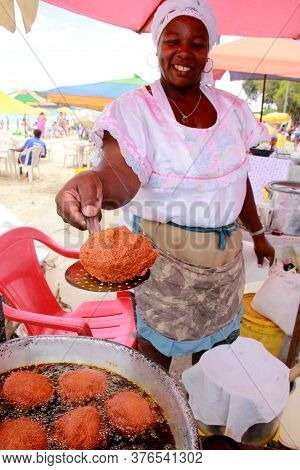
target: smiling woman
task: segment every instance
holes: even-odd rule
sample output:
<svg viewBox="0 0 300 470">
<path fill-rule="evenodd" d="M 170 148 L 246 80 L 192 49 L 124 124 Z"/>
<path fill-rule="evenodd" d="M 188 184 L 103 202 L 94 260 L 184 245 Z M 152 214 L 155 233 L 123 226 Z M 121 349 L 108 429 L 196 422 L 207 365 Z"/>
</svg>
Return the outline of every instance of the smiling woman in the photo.
<svg viewBox="0 0 300 470">
<path fill-rule="evenodd" d="M 197 19 L 189 16 L 180 16 L 173 19 L 163 30 L 158 43 L 158 56 L 161 75 L 161 83 L 170 102 L 177 120 L 190 125 L 190 127 L 203 128 L 211 127 L 216 121 L 216 111 L 211 103 L 201 91 L 199 85 L 201 77 L 208 62 L 209 42 L 209 36 L 205 25 Z M 197 112 L 201 100 L 201 113 Z"/>
<path fill-rule="evenodd" d="M 238 216 L 253 234 L 255 251 L 261 265 L 265 256 L 271 264 L 274 258 L 274 251 L 265 238 L 256 210 L 251 187 L 247 177 L 248 167 L 247 149 L 268 138 L 268 132 L 255 119 L 247 105 L 241 100 L 212 86 L 212 64 L 208 54 L 217 39 L 216 20 L 206 0 L 166 0 L 158 9 L 153 20 L 152 33 L 158 56 L 161 78 L 148 87 L 143 87 L 123 96 L 108 106 L 96 122 L 93 134 L 101 159 L 94 171 L 81 173 L 66 184 L 57 196 L 58 213 L 67 221 L 80 229 L 86 230 L 85 217 L 101 216 L 101 210 L 122 207 L 126 223 L 131 228 L 142 231 L 161 254 L 151 269 L 150 279 L 136 289 L 138 346 L 141 351 L 168 369 L 172 356 L 193 354 L 195 361 L 203 351 L 223 342 L 231 342 L 237 337 L 242 311 L 242 296 L 244 288 L 244 270 L 242 252 L 242 239 L 236 221 Z"/>
</svg>

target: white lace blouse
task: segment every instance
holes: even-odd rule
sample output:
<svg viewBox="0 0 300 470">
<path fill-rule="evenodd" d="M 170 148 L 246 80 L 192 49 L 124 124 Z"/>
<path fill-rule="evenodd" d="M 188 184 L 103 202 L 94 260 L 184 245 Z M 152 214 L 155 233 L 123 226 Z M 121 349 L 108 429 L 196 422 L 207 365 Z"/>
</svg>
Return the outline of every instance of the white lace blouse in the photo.
<svg viewBox="0 0 300 470">
<path fill-rule="evenodd" d="M 100 159 L 103 133 L 105 129 L 118 141 L 121 152 L 126 162 L 138 176 L 141 182 L 141 187 L 134 199 L 123 209 L 126 216 L 130 218 L 134 214 L 149 220 L 156 220 L 164 223 L 169 221 L 187 226 L 218 227 L 232 223 L 239 215 L 242 208 L 246 192 L 246 181 L 248 169 L 248 161 L 247 150 L 262 141 L 269 140 L 268 134 L 265 127 L 256 121 L 249 107 L 240 99 L 226 92 L 207 86 L 202 86 L 201 91 L 211 102 L 217 113 L 217 119 L 214 125 L 207 129 L 189 128 L 177 122 L 160 82 L 156 81 L 151 87 L 152 95 L 143 87 L 127 94 L 110 104 L 96 121 L 92 136 L 99 150 Z"/>
</svg>

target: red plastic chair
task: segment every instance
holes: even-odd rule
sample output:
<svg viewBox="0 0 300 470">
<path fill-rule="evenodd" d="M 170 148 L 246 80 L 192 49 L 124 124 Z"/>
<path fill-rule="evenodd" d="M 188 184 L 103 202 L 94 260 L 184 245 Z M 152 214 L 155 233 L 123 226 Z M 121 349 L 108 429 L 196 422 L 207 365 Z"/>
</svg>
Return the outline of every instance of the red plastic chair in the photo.
<svg viewBox="0 0 300 470">
<path fill-rule="evenodd" d="M 19 227 L 8 231 L 0 236 L 0 292 L 11 306 L 3 304 L 4 315 L 7 319 L 25 324 L 29 335 L 75 334 L 86 336 L 91 336 L 117 342 L 134 348 L 136 344 L 135 334 L 136 330 L 132 300 L 129 292 L 118 292 L 116 300 L 84 302 L 72 312 L 64 311 L 56 300 L 47 283 L 36 254 L 34 241 L 40 242 L 57 253 L 68 258 L 79 259 L 79 250 L 65 248 L 55 242 L 40 231 L 33 228 Z"/>
</svg>

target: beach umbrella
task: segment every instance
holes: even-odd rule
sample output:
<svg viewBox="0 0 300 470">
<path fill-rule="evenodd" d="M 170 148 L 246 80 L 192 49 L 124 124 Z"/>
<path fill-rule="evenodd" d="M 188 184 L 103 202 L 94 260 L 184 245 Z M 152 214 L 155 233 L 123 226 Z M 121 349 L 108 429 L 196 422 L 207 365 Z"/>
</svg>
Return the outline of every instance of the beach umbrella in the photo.
<svg viewBox="0 0 300 470">
<path fill-rule="evenodd" d="M 238 40 L 215 46 L 211 53 L 211 57 L 214 63 L 214 69 L 217 70 L 245 73 L 244 76 L 255 75 L 256 79 L 258 75 L 262 76 L 266 75 L 279 78 L 287 79 L 300 79 L 300 41 L 296 41 L 291 39 L 263 38 L 245 38 Z"/>
<path fill-rule="evenodd" d="M 290 116 L 286 113 L 273 112 L 263 116 L 262 121 L 271 124 L 283 124 L 287 123 L 290 119 Z"/>
<path fill-rule="evenodd" d="M 271 0 L 209 0 L 217 18 L 219 35 L 231 35 L 259 37 L 289 37 L 294 38 L 300 34 L 300 7 L 299 0 L 286 0 L 282 2 Z M 92 0 L 88 1 L 78 0 L 44 0 L 45 2 L 91 18 L 115 25 L 125 27 L 137 32 L 149 31 L 153 15 L 162 0 Z"/>
<path fill-rule="evenodd" d="M 26 104 L 33 105 L 39 105 L 39 101 L 31 95 L 26 93 L 14 93 L 9 95 L 10 96 L 13 98 Z"/>
<path fill-rule="evenodd" d="M 74 119 L 75 122 L 77 122 L 86 128 L 92 128 L 98 116 L 89 111 L 83 110 L 78 112 L 76 110 L 75 114 L 76 116 Z"/>
<path fill-rule="evenodd" d="M 219 35 L 231 35 L 265 37 L 285 37 L 296 38 L 300 32 L 300 9 L 299 0 L 286 0 L 282 2 L 271 0 L 209 0 L 217 17 Z M 88 1 L 78 0 L 44 0 L 45 2 L 76 13 L 85 16 L 108 23 L 130 29 L 137 32 L 148 32 L 156 9 L 164 1 L 160 0 L 92 0 Z M 14 0 L 0 0 L 0 24 L 12 32 L 16 30 L 14 7 Z M 26 32 L 30 31 L 31 26 L 37 14 L 38 0 L 16 0 L 21 11 Z"/>
<path fill-rule="evenodd" d="M 147 85 L 145 81 L 137 75 L 133 75 L 132 77 L 108 81 L 82 85 L 70 86 L 66 86 L 46 91 L 45 93 L 47 98 L 59 104 L 66 104 L 78 107 L 100 111 L 108 104 L 125 93 L 129 92 L 137 88 Z"/>
<path fill-rule="evenodd" d="M 57 107 L 56 112 L 66 114 L 74 114 L 74 111 L 67 107 L 60 107 L 62 108 L 58 108 Z"/>
<path fill-rule="evenodd" d="M 27 137 L 26 119 L 26 115 L 38 115 L 39 113 L 36 109 L 15 99 L 8 96 L 2 92 L 0 90 L 0 113 L 7 114 L 23 114 L 25 119 L 25 127 L 24 129 L 25 133 L 25 137 Z"/>
<path fill-rule="evenodd" d="M 38 100 L 39 106 L 44 107 L 51 107 L 56 106 L 56 104 L 48 100 L 42 96 L 41 96 L 34 91 L 33 91 L 28 92 L 32 95 L 32 97 Z"/>
<path fill-rule="evenodd" d="M 47 110 L 47 109 L 40 107 L 36 107 L 34 108 L 37 112 L 38 110 L 39 115 L 40 113 L 44 113 L 46 115 L 50 115 L 50 111 Z"/>
<path fill-rule="evenodd" d="M 56 106 L 56 105 L 45 98 L 37 94 L 36 92 L 27 90 L 25 89 L 21 89 L 9 94 L 9 96 L 32 106 L 38 106 L 43 107 Z"/>
<path fill-rule="evenodd" d="M 32 107 L 25 104 L 13 98 L 12 98 L 0 91 L 0 113 L 7 114 L 15 114 L 34 115 L 38 115 L 39 113 L 37 110 Z"/>
<path fill-rule="evenodd" d="M 300 41 L 296 41 L 292 39 L 262 38 L 246 38 L 215 46 L 211 53 L 215 71 L 230 71 L 231 75 L 231 79 L 264 79 L 261 112 L 261 121 L 262 119 L 266 82 L 267 78 L 282 80 L 300 80 Z"/>
<path fill-rule="evenodd" d="M 269 123 L 266 122 L 265 124 L 267 128 L 269 134 L 276 134 L 278 133 L 278 129 L 277 129 L 269 124 Z"/>
</svg>

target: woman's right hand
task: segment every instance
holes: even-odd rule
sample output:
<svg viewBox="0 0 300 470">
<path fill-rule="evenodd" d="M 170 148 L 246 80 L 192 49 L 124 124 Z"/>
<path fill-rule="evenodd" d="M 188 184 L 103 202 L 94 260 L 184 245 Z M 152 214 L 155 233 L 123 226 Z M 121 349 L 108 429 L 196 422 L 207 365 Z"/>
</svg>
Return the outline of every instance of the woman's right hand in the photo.
<svg viewBox="0 0 300 470">
<path fill-rule="evenodd" d="M 56 196 L 57 212 L 60 217 L 66 222 L 81 230 L 86 230 L 87 228 L 85 217 L 92 217 L 97 216 L 101 221 L 102 190 L 102 185 L 99 177 L 95 171 L 84 171 L 74 177 L 63 186 Z"/>
</svg>

